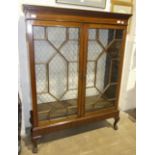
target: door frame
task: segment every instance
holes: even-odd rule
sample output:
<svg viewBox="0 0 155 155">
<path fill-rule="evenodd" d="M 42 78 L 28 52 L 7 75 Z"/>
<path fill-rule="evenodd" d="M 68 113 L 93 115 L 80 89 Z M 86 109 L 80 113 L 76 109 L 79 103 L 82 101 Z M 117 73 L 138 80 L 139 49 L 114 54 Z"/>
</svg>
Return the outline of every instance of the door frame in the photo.
<svg viewBox="0 0 155 155">
<path fill-rule="evenodd" d="M 81 103 L 82 89 L 82 77 L 83 53 L 83 34 L 84 36 L 83 28 L 83 24 L 75 22 L 57 21 L 53 21 L 35 20 L 29 20 L 26 22 L 26 26 L 27 30 L 26 33 L 28 46 L 29 52 L 29 59 L 30 73 L 31 91 L 32 103 L 31 120 L 30 120 L 33 126 L 33 127 L 37 127 L 41 126 L 40 124 L 44 124 L 44 122 L 47 124 L 47 121 L 42 121 L 40 122 L 38 118 L 38 112 L 37 99 L 36 84 L 35 65 L 35 60 L 34 47 L 33 30 L 33 26 L 43 26 L 47 27 L 51 26 L 62 27 L 74 27 L 79 28 L 79 58 L 78 81 L 78 87 L 77 106 L 77 115 L 73 117 L 80 117 L 82 112 L 81 107 L 82 101 Z M 51 124 L 52 121 L 49 121 L 48 124 Z M 60 118 L 60 122 L 62 121 Z"/>
<path fill-rule="evenodd" d="M 122 79 L 122 72 L 124 56 L 126 39 L 127 29 L 128 28 L 124 25 L 118 25 L 102 24 L 98 24 L 86 23 L 88 24 L 84 24 L 84 29 L 85 33 L 84 40 L 84 50 L 83 61 L 84 59 L 83 68 L 83 77 L 82 94 L 83 94 L 82 99 L 82 111 L 83 116 L 91 115 L 99 113 L 103 111 L 107 111 L 112 110 L 112 109 L 117 110 L 118 108 L 120 93 L 120 87 Z M 86 89 L 86 84 L 87 66 L 88 48 L 88 29 L 92 29 L 90 28 L 99 29 L 110 29 L 123 30 L 122 42 L 120 50 L 120 61 L 118 69 L 118 84 L 116 90 L 116 99 L 113 107 L 110 107 L 105 109 L 101 109 L 94 111 L 90 112 L 86 112 L 85 107 Z"/>
</svg>

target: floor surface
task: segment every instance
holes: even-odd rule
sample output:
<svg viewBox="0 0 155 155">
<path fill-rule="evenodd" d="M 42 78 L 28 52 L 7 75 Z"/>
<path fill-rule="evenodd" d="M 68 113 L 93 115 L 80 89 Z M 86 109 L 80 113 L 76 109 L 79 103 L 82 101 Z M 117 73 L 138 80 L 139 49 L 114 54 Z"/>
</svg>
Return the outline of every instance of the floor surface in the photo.
<svg viewBox="0 0 155 155">
<path fill-rule="evenodd" d="M 113 118 L 106 121 L 103 121 L 90 124 L 76 128 L 70 129 L 68 129 L 54 133 L 44 137 L 41 141 L 38 146 L 38 153 L 35 155 L 136 155 L 136 125 L 134 121 L 130 120 L 127 113 L 121 113 L 120 118 L 121 118 L 119 123 L 118 124 L 119 128 L 117 131 L 113 130 L 112 126 L 113 122 Z M 24 139 L 26 140 L 22 140 L 22 146 L 21 155 L 33 155 L 32 151 L 31 150 L 32 145 L 28 139 Z"/>
</svg>

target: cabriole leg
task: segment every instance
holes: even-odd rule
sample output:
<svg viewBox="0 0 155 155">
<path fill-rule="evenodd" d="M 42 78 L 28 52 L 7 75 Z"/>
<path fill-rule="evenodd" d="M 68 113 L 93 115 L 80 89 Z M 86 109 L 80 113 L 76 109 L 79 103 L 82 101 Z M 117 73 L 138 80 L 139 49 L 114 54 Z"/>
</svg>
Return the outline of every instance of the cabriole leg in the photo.
<svg viewBox="0 0 155 155">
<path fill-rule="evenodd" d="M 120 117 L 116 117 L 114 118 L 114 122 L 113 126 L 114 130 L 118 130 L 117 122 L 118 123 L 120 119 Z"/>
<path fill-rule="evenodd" d="M 33 146 L 32 151 L 33 153 L 37 153 L 38 151 L 37 140 L 32 140 L 32 144 Z"/>
<path fill-rule="evenodd" d="M 38 141 L 41 137 L 42 136 L 34 137 L 33 136 L 33 118 L 32 111 L 30 111 L 30 116 L 31 130 L 31 137 L 32 147 L 32 151 L 33 153 L 37 153 L 38 151 L 38 149 L 37 144 L 38 146 Z"/>
</svg>

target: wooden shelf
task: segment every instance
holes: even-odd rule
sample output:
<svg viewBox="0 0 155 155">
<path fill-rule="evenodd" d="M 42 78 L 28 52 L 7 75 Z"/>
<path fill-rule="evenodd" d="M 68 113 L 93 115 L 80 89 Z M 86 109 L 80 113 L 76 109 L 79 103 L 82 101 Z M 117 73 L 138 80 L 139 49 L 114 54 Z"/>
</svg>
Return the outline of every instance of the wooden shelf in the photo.
<svg viewBox="0 0 155 155">
<path fill-rule="evenodd" d="M 47 120 L 57 119 L 66 117 L 67 118 L 68 116 L 77 114 L 77 99 L 72 99 L 68 100 L 64 100 L 59 102 L 55 102 L 47 103 L 38 104 L 38 113 L 39 119 L 40 121 Z M 97 96 L 89 96 L 87 97 L 86 98 L 86 108 L 85 106 L 86 112 L 96 111 L 96 110 L 105 108 L 112 107 L 114 102 L 106 100 L 101 97 Z"/>
</svg>

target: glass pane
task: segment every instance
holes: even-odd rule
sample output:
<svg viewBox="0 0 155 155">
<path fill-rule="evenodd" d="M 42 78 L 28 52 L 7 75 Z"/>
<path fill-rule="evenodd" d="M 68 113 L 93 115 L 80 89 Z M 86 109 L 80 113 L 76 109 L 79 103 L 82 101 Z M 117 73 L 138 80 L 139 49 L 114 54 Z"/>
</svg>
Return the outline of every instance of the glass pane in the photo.
<svg viewBox="0 0 155 155">
<path fill-rule="evenodd" d="M 35 58 L 35 63 L 36 85 L 37 94 L 38 114 L 39 120 L 51 120 L 55 119 L 66 118 L 71 115 L 77 115 L 77 107 L 78 87 L 78 83 L 79 51 L 79 28 L 55 27 L 54 26 L 50 27 L 46 27 L 34 26 L 33 29 L 34 48 Z"/>
<path fill-rule="evenodd" d="M 122 30 L 102 29 L 89 29 L 88 34 L 88 51 L 87 66 L 86 87 L 86 104 L 85 106 L 86 112 L 93 111 L 114 106 L 114 103 L 116 99 L 116 93 L 118 78 L 119 53 L 121 46 L 123 31 Z"/>
</svg>

